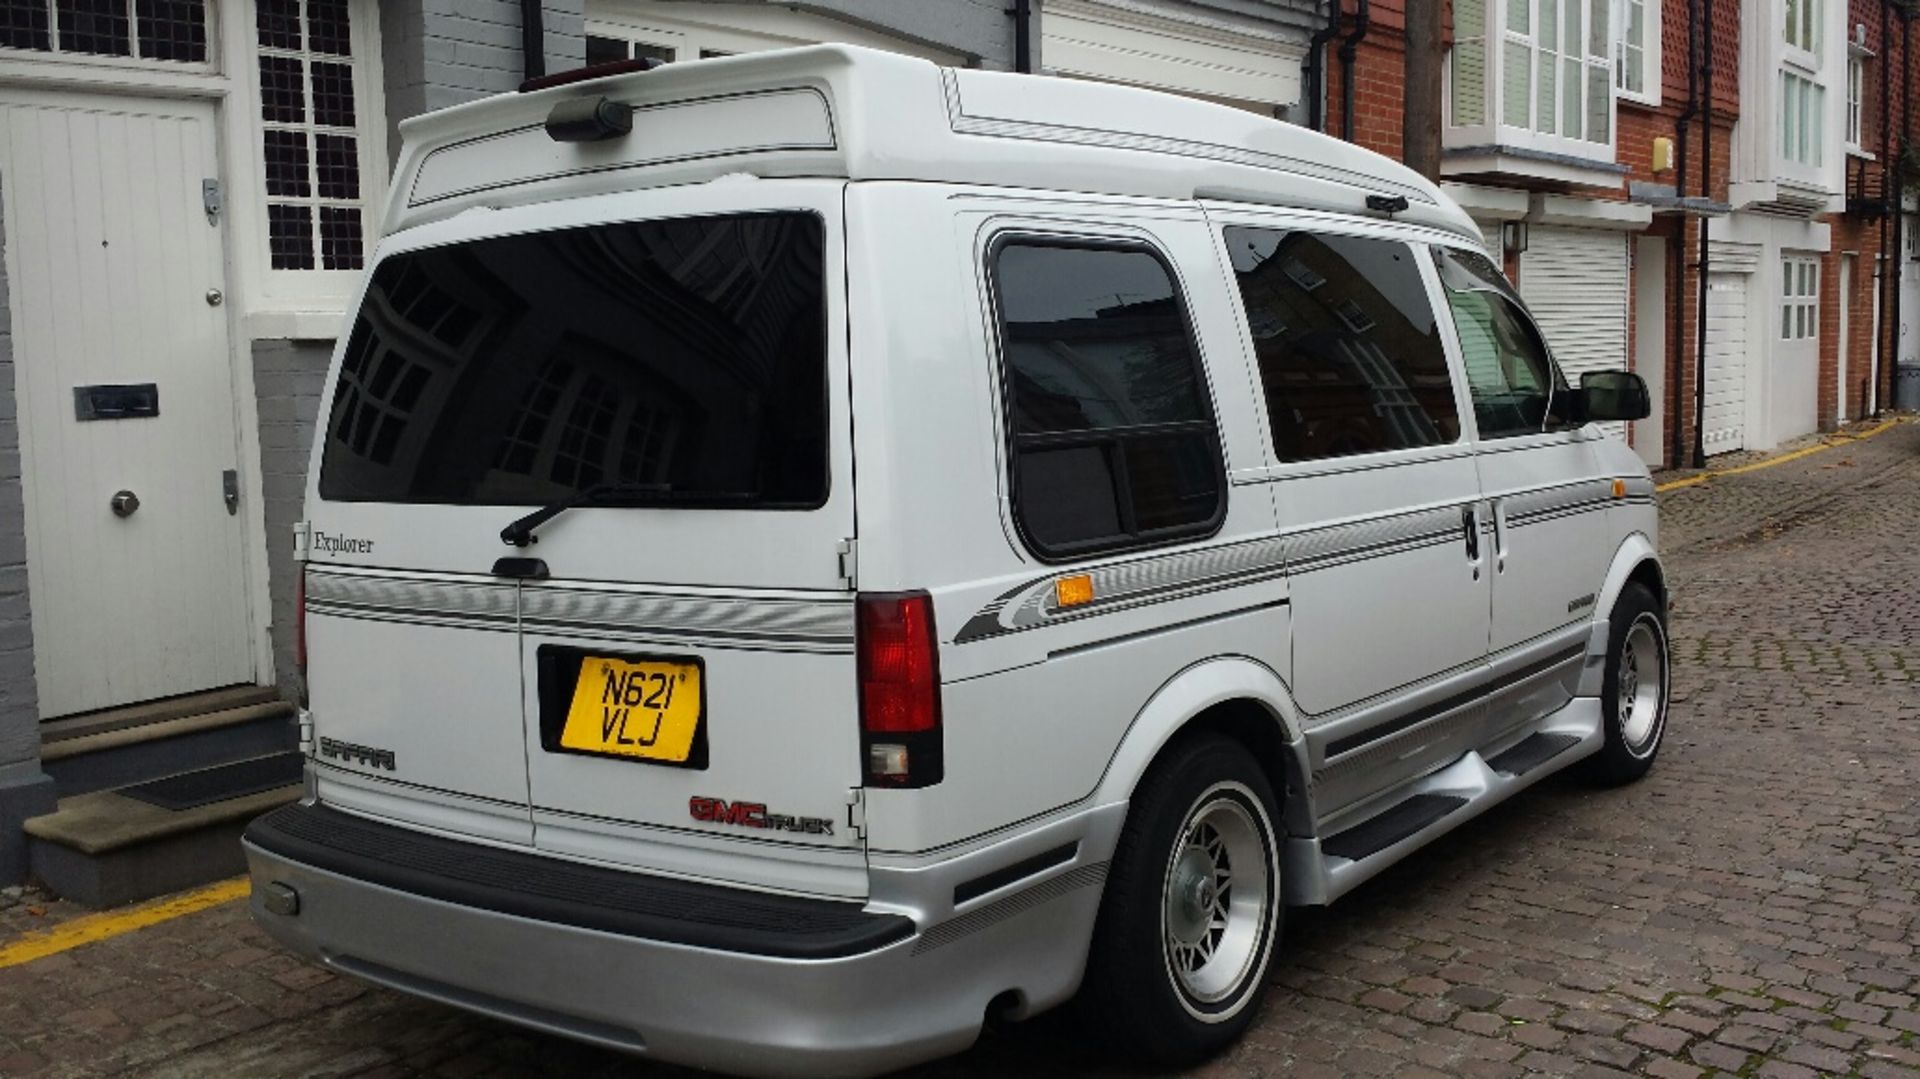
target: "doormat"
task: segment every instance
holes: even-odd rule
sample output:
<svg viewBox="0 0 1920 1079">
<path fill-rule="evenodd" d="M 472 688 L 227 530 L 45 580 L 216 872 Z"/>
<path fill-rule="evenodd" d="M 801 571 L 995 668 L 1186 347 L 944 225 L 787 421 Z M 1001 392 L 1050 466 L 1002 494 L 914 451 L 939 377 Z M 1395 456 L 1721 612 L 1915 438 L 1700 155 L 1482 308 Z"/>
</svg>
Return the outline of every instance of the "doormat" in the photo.
<svg viewBox="0 0 1920 1079">
<path fill-rule="evenodd" d="M 175 775 L 119 789 L 115 793 L 171 811 L 180 811 L 249 795 L 300 782 L 303 757 L 295 751 Z"/>
</svg>

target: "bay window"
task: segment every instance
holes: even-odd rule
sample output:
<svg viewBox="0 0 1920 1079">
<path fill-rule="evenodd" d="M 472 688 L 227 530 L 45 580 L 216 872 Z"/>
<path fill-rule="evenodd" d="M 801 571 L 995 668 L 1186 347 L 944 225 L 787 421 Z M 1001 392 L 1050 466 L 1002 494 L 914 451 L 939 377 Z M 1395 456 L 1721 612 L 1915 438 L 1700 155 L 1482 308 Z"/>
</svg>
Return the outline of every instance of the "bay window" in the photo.
<svg viewBox="0 0 1920 1079">
<path fill-rule="evenodd" d="M 1454 134 L 1454 143 L 1485 142 L 1612 161 L 1616 52 L 1619 45 L 1612 31 L 1615 0 L 1456 0 L 1456 39 L 1451 60 L 1451 127 L 1456 128 L 1492 127 L 1495 131 Z M 1643 70 L 1634 84 L 1645 88 L 1645 52 L 1636 54 Z M 1646 27 L 1643 2 L 1640 27 Z"/>
<path fill-rule="evenodd" d="M 1860 150 L 1862 146 L 1863 124 L 1863 107 L 1864 61 L 1859 55 L 1849 58 L 1847 75 L 1845 126 L 1845 144 L 1849 149 Z"/>
</svg>

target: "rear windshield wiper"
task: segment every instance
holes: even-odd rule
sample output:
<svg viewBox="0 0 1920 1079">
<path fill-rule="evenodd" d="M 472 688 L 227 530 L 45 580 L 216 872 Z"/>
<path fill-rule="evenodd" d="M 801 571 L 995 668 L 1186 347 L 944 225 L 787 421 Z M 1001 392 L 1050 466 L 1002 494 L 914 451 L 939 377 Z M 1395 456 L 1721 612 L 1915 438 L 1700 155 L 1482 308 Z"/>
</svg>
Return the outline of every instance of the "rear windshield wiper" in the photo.
<svg viewBox="0 0 1920 1079">
<path fill-rule="evenodd" d="M 525 547 L 537 541 L 534 531 L 566 510 L 586 505 L 628 500 L 637 505 L 654 504 L 690 505 L 727 505 L 755 501 L 761 497 L 759 491 L 715 492 L 681 492 L 669 483 L 609 482 L 589 486 L 517 519 L 501 530 L 500 537 L 504 543 L 517 547 Z"/>
<path fill-rule="evenodd" d="M 571 508 L 621 497 L 640 497 L 658 498 L 671 495 L 673 487 L 665 483 L 613 482 L 596 484 L 583 488 L 564 498 L 544 506 L 515 520 L 501 530 L 500 537 L 504 543 L 517 547 L 525 547 L 537 541 L 532 533 L 553 518 Z"/>
</svg>

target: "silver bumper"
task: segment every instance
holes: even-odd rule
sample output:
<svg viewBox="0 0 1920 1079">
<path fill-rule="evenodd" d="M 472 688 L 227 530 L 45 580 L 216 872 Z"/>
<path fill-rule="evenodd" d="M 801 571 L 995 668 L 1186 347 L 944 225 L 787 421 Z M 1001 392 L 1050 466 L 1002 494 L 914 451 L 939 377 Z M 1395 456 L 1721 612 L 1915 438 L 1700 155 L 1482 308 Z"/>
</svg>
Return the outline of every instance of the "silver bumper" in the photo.
<svg viewBox="0 0 1920 1079">
<path fill-rule="evenodd" d="M 305 865 L 247 843 L 255 920 L 293 951 L 357 978 L 525 1026 L 664 1061 L 747 1075 L 871 1075 L 960 1051 L 975 1041 L 990 1002 L 1011 991 L 1014 1014 L 1028 1014 L 1062 1002 L 1078 988 L 1104 876 L 1105 820 L 1082 819 L 1077 826 L 1100 835 L 1073 862 L 960 906 L 937 925 L 920 921 L 914 935 L 876 950 L 839 959 L 801 960 L 692 947 L 514 916 L 416 895 Z M 923 868 L 908 872 L 875 868 L 873 894 L 951 879 Z M 270 883 L 297 893 L 297 911 L 284 915 L 267 909 Z"/>
</svg>

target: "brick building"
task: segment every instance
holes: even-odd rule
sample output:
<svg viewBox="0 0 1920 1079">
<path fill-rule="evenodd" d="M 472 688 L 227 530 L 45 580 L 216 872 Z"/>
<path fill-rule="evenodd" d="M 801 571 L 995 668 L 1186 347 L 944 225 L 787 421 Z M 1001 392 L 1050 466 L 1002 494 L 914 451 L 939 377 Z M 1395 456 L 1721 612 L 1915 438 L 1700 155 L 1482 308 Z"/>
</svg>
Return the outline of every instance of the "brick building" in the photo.
<svg viewBox="0 0 1920 1079">
<path fill-rule="evenodd" d="M 1912 138 L 1912 61 L 1906 45 L 1914 8 L 1894 0 L 1542 0 L 1452 0 L 1445 79 L 1442 174 L 1448 188 L 1484 226 L 1569 372 L 1628 365 L 1646 378 L 1660 406 L 1629 437 L 1655 467 L 1741 449 L 1762 449 L 1886 405 L 1894 358 L 1914 360 L 1920 308 L 1911 253 L 1915 176 L 1906 179 L 1905 218 L 1893 212 L 1892 164 Z M 1393 156 L 1401 149 L 1405 14 L 1402 0 L 1339 0 L 1335 23 L 1315 40 L 1327 41 L 1325 129 Z"/>
</svg>

